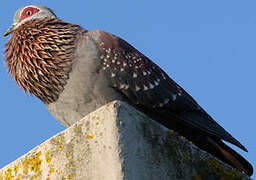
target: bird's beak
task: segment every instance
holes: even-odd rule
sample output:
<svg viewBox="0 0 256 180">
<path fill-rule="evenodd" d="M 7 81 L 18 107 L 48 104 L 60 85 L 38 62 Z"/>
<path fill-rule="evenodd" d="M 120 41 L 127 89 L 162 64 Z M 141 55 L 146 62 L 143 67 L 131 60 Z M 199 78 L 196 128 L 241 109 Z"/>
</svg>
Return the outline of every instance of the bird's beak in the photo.
<svg viewBox="0 0 256 180">
<path fill-rule="evenodd" d="M 4 37 L 9 35 L 10 34 L 15 30 L 16 24 L 12 24 L 4 33 L 3 35 Z"/>
</svg>

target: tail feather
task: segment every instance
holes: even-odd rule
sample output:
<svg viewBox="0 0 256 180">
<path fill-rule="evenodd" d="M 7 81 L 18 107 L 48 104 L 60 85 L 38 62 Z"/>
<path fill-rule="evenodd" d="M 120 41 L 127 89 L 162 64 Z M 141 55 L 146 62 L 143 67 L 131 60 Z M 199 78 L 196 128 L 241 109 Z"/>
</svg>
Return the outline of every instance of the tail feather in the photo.
<svg viewBox="0 0 256 180">
<path fill-rule="evenodd" d="M 219 159 L 233 167 L 239 170 L 249 176 L 251 176 L 253 173 L 253 168 L 251 164 L 239 154 L 224 143 L 220 140 L 211 138 L 212 137 L 206 137 L 206 138 L 209 143 L 208 145 L 212 145 L 214 148 L 210 148 L 212 149 L 210 153 Z M 207 149 L 208 153 L 209 151 L 209 146 Z"/>
</svg>

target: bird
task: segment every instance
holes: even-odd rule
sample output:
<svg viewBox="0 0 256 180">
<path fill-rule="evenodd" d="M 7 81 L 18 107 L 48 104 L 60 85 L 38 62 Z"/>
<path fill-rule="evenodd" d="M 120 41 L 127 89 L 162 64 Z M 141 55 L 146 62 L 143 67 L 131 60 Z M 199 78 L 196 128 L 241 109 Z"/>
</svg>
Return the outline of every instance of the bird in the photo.
<svg viewBox="0 0 256 180">
<path fill-rule="evenodd" d="M 30 5 L 19 8 L 16 12 L 13 19 L 13 24 L 4 32 L 4 36 L 12 35 L 5 45 L 5 60 L 8 71 L 21 89 L 39 98 L 54 117 L 67 128 L 94 110 L 114 100 L 124 101 L 166 127 L 176 131 L 199 147 L 226 163 L 249 176 L 253 175 L 253 167 L 247 160 L 227 145 L 223 141 L 229 142 L 247 152 L 245 147 L 214 120 L 186 91 L 173 80 L 156 64 L 123 39 L 110 33 L 98 29 L 87 30 L 76 24 L 66 22 L 58 18 L 50 8 L 40 5 Z"/>
</svg>

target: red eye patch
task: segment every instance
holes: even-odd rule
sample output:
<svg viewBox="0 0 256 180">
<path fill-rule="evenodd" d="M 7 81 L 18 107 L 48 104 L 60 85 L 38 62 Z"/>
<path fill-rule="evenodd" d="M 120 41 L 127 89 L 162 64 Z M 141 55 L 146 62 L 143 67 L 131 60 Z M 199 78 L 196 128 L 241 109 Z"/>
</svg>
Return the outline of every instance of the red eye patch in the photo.
<svg viewBox="0 0 256 180">
<path fill-rule="evenodd" d="M 39 12 L 39 9 L 34 7 L 28 7 L 26 8 L 22 11 L 20 21 L 24 20 L 24 19 L 33 15 L 38 12 Z"/>
</svg>

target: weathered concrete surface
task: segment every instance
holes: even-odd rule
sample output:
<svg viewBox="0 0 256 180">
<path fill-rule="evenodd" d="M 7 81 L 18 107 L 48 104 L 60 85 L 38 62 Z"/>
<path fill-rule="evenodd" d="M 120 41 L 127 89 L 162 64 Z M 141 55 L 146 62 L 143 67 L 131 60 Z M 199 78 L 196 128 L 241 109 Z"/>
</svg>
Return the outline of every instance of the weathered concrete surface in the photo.
<svg viewBox="0 0 256 180">
<path fill-rule="evenodd" d="M 236 179 L 249 179 L 249 178 L 224 164 L 203 151 L 199 149 L 189 142 L 161 126 L 133 108 L 126 104 L 118 101 L 110 103 L 87 116 L 83 119 L 64 131 L 51 138 L 15 161 L 0 170 L 0 180 L 16 180 L 31 179 L 54 180 L 66 180 L 70 179 L 81 180 L 119 180 L 123 179 L 132 180 L 162 180 L 175 179 L 185 180 L 189 179 L 198 180 L 208 180 L 225 179 L 229 180 Z"/>
</svg>

